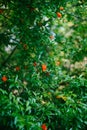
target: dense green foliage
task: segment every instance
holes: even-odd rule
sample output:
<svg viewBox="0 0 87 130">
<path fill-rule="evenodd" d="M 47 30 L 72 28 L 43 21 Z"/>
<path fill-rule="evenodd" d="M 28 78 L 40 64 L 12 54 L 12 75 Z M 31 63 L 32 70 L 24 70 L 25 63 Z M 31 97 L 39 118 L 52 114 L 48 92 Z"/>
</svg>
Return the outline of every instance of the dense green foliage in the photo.
<svg viewBox="0 0 87 130">
<path fill-rule="evenodd" d="M 86 0 L 77 1 L 77 0 L 20 0 L 1 0 L 0 7 L 0 57 L 0 129 L 11 130 L 87 130 L 87 67 L 87 29 L 87 4 Z"/>
</svg>

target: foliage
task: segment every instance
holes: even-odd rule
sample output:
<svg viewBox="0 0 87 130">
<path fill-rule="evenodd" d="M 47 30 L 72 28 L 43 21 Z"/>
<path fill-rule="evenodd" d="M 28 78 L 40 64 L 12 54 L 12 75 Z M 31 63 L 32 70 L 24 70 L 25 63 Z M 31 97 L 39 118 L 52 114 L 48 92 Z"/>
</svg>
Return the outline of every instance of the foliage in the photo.
<svg viewBox="0 0 87 130">
<path fill-rule="evenodd" d="M 86 0 L 76 1 L 78 0 L 73 0 L 69 1 L 65 0 L 61 1 L 62 0 L 19 0 L 1 0 L 0 7 L 0 30 L 1 28 L 0 36 L 0 42 L 1 40 L 0 49 L 0 111 L 0 129 L 17 130 L 79 130 L 86 130 L 87 128 L 87 78 L 87 64 L 83 62 L 87 55 L 87 17 L 87 4 Z M 76 63 L 78 63 L 76 69 L 75 67 Z"/>
</svg>

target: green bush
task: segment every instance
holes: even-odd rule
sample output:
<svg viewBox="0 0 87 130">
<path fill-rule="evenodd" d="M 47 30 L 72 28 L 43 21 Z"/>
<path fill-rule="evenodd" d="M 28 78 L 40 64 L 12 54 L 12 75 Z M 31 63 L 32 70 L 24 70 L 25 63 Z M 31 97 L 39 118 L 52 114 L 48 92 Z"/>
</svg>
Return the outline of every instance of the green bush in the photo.
<svg viewBox="0 0 87 130">
<path fill-rule="evenodd" d="M 87 63 L 86 59 L 87 53 L 87 17 L 87 4 L 86 0 L 79 1 L 73 0 L 69 1 L 63 0 L 64 1 L 52 0 L 16 0 L 1 0 L 0 7 L 0 30 L 1 28 L 0 36 L 0 42 L 1 40 L 0 49 L 0 111 L 0 129 L 17 130 L 79 130 L 86 130 L 87 128 L 87 79 Z"/>
</svg>

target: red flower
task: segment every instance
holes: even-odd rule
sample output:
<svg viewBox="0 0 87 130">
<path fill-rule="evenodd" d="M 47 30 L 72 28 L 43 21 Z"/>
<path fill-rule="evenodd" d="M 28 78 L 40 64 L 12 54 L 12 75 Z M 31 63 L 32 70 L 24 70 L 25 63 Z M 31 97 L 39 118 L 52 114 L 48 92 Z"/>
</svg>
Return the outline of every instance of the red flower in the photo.
<svg viewBox="0 0 87 130">
<path fill-rule="evenodd" d="M 50 37 L 51 40 L 55 38 L 54 37 L 52 34 Z"/>
<path fill-rule="evenodd" d="M 2 79 L 3 82 L 6 82 L 8 80 L 6 76 L 3 76 Z"/>
<path fill-rule="evenodd" d="M 20 69 L 19 65 L 18 67 L 17 65 L 15 69 L 17 70 L 15 71 L 17 71 L 21 70 Z"/>
<path fill-rule="evenodd" d="M 33 66 L 37 66 L 37 63 L 35 62 L 34 61 Z"/>
<path fill-rule="evenodd" d="M 43 129 L 41 130 L 47 130 L 47 128 L 46 124 L 42 124 L 41 128 Z"/>
<path fill-rule="evenodd" d="M 46 71 L 47 67 L 44 63 L 42 66 L 42 71 Z"/>
<path fill-rule="evenodd" d="M 60 18 L 62 17 L 62 14 L 58 12 L 57 13 L 57 17 Z"/>
</svg>

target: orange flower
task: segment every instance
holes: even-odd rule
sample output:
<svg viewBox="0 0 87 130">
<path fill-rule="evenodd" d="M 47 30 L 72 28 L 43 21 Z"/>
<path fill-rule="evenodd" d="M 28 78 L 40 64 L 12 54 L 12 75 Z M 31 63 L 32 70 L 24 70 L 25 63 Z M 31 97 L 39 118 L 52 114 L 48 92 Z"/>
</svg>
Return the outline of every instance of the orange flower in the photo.
<svg viewBox="0 0 87 130">
<path fill-rule="evenodd" d="M 55 38 L 54 37 L 52 34 L 50 37 L 51 40 Z"/>
<path fill-rule="evenodd" d="M 64 8 L 62 6 L 58 9 L 63 10 L 64 10 Z"/>
<path fill-rule="evenodd" d="M 43 129 L 41 130 L 47 130 L 47 128 L 46 124 L 42 124 L 41 128 Z"/>
<path fill-rule="evenodd" d="M 60 65 L 60 61 L 57 61 L 56 64 L 58 67 Z"/>
<path fill-rule="evenodd" d="M 37 63 L 35 62 L 34 61 L 33 66 L 37 66 Z"/>
<path fill-rule="evenodd" d="M 42 71 L 46 71 L 47 67 L 44 63 L 42 66 Z"/>
<path fill-rule="evenodd" d="M 2 79 L 3 82 L 6 82 L 8 80 L 6 76 L 3 76 Z"/>
<path fill-rule="evenodd" d="M 58 12 L 57 13 L 57 17 L 60 18 L 62 17 L 62 14 Z"/>
<path fill-rule="evenodd" d="M 20 69 L 19 65 L 18 67 L 17 65 L 15 69 L 17 70 L 15 71 L 17 71 L 21 70 Z"/>
</svg>

